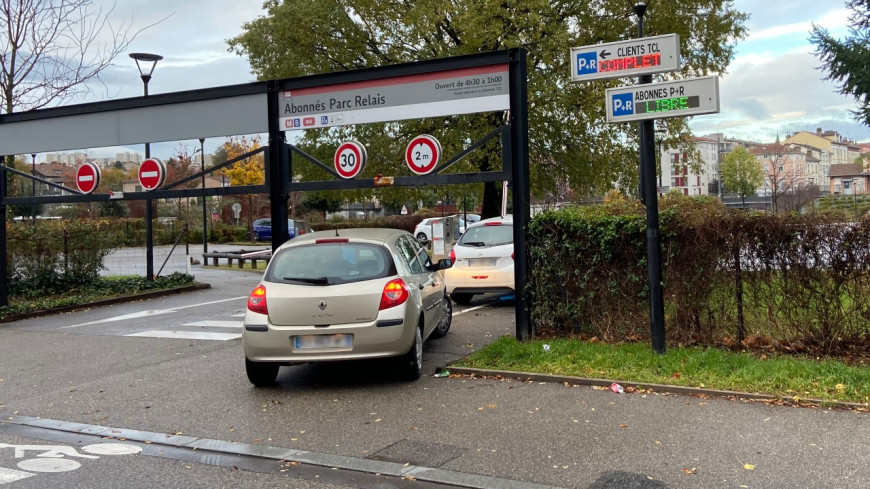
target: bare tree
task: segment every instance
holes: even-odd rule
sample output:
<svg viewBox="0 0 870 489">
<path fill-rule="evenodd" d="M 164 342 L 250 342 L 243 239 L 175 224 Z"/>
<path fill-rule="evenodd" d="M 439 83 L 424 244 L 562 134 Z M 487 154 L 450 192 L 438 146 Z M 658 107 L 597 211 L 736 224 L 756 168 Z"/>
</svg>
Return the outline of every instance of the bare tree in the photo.
<svg viewBox="0 0 870 489">
<path fill-rule="evenodd" d="M 0 0 L 0 29 L 6 30 L 0 36 L 0 95 L 2 99 L 2 109 L 7 113 L 41 108 L 73 100 L 92 91 L 88 82 L 99 81 L 100 73 L 111 64 L 118 55 L 124 52 L 143 29 L 133 31 L 130 24 L 113 25 L 109 20 L 115 4 L 107 11 L 94 7 L 93 0 Z"/>
<path fill-rule="evenodd" d="M 781 144 L 777 139 L 776 143 L 763 146 L 752 151 L 761 157 L 763 167 L 765 188 L 771 197 L 772 212 L 776 213 L 781 211 L 788 212 L 797 210 L 807 203 L 806 199 L 813 195 L 808 182 L 808 168 L 803 155 L 799 151 L 790 149 Z"/>
</svg>

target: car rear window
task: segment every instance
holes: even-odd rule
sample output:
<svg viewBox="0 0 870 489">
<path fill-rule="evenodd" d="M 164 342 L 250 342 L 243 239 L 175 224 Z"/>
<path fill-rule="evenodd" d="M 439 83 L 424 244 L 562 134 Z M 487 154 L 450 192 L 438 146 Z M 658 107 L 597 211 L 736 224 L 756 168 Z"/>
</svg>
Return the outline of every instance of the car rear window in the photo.
<svg viewBox="0 0 870 489">
<path fill-rule="evenodd" d="M 286 248 L 275 254 L 264 279 L 271 282 L 288 283 L 307 285 L 331 285 L 364 281 L 396 275 L 396 270 L 389 252 L 382 246 L 364 243 L 341 242 L 343 243 L 316 243 Z"/>
<path fill-rule="evenodd" d="M 471 227 L 467 229 L 458 242 L 458 245 L 478 247 L 488 247 L 504 245 L 513 243 L 513 229 L 511 224 L 503 224 L 499 225 L 483 225 Z"/>
</svg>

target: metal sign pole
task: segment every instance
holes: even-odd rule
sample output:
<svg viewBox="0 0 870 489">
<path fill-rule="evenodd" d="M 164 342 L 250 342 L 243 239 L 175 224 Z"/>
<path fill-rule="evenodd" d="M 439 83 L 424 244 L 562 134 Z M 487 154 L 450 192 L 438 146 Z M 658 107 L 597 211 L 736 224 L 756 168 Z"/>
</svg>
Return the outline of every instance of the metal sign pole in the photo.
<svg viewBox="0 0 870 489">
<path fill-rule="evenodd" d="M 647 238 L 647 253 L 648 273 L 650 292 L 650 311 L 651 341 L 653 350 L 657 353 L 662 354 L 666 352 L 661 253 L 657 191 L 656 184 L 654 132 L 653 119 L 647 119 L 640 122 L 640 142 L 639 146 L 640 158 L 641 199 L 646 206 Z M 638 37 L 643 39 L 643 17 L 646 10 L 646 2 L 637 2 L 633 8 L 638 18 Z M 648 74 L 640 76 L 640 84 L 651 84 L 652 76 Z"/>
</svg>

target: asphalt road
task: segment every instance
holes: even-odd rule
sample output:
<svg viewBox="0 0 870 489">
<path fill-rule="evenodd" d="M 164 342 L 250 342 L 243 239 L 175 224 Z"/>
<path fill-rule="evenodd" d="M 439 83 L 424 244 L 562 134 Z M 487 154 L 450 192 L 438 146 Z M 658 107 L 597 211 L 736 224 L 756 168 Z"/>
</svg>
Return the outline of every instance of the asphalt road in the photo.
<svg viewBox="0 0 870 489">
<path fill-rule="evenodd" d="M 385 362 L 360 362 L 283 368 L 274 387 L 255 389 L 246 380 L 238 331 L 246 296 L 260 278 L 254 273 L 193 268 L 199 279 L 213 288 L 192 293 L 0 325 L 0 487 L 28 488 L 201 487 L 384 487 L 591 488 L 787 487 L 864 488 L 870 477 L 870 426 L 865 413 L 786 407 L 754 402 L 654 394 L 618 394 L 588 387 L 464 377 L 434 377 L 436 370 L 503 335 L 514 335 L 513 302 L 457 307 L 451 334 L 425 344 L 423 379 L 404 383 Z M 112 442 L 140 447 L 142 452 L 84 458 L 86 447 Z M 37 457 L 38 451 L 15 453 L 23 445 L 64 446 L 80 455 Z M 45 473 L 45 459 L 57 466 L 71 470 Z"/>
</svg>

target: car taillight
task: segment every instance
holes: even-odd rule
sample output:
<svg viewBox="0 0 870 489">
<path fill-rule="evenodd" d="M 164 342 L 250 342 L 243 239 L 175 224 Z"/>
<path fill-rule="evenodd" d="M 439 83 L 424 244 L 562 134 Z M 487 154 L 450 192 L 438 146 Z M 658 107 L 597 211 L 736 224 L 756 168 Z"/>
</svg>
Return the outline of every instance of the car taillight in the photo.
<svg viewBox="0 0 870 489">
<path fill-rule="evenodd" d="M 323 239 L 319 239 L 315 241 L 315 244 L 319 244 L 340 243 L 348 243 L 350 239 L 346 238 L 325 238 Z"/>
<path fill-rule="evenodd" d="M 512 260 L 516 259 L 514 257 L 514 252 L 512 252 L 511 255 Z"/>
<path fill-rule="evenodd" d="M 259 285 L 250 294 L 247 305 L 248 310 L 257 313 L 267 315 L 268 313 L 266 299 L 266 290 L 263 285 Z"/>
<path fill-rule="evenodd" d="M 451 248 L 449 255 L 449 259 L 455 263 L 456 259 L 456 255 L 454 250 L 452 249 Z"/>
<path fill-rule="evenodd" d="M 484 223 L 484 226 L 501 226 L 502 224 L 502 222 L 498 221 L 493 221 L 495 222 L 490 222 Z"/>
<path fill-rule="evenodd" d="M 409 295 L 407 284 L 402 279 L 398 278 L 391 281 L 385 284 L 382 295 L 379 310 L 382 310 L 390 308 L 403 304 L 408 299 Z"/>
</svg>

